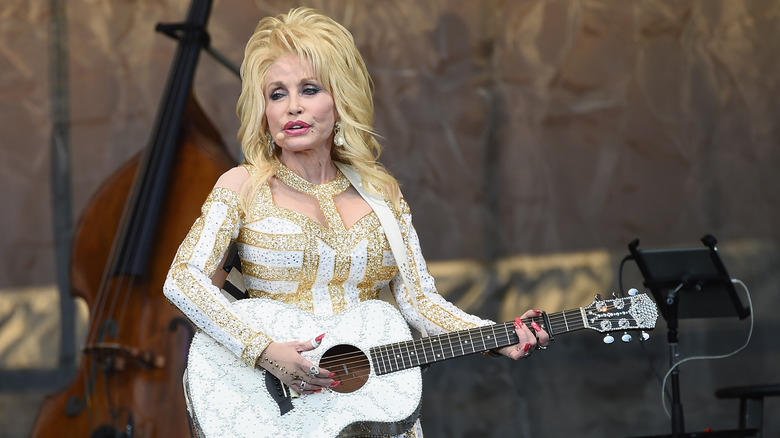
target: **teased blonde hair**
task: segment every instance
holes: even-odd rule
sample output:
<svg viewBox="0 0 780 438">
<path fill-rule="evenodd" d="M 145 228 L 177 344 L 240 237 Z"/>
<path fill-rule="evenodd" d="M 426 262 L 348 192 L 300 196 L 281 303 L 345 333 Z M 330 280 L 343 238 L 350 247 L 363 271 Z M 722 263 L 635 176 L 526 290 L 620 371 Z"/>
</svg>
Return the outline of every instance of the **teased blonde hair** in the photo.
<svg viewBox="0 0 780 438">
<path fill-rule="evenodd" d="M 259 170 L 252 175 L 244 190 L 249 200 L 253 198 L 260 185 L 273 175 L 279 163 L 276 154 L 269 154 L 269 130 L 265 112 L 265 77 L 271 65 L 282 56 L 294 54 L 311 65 L 318 80 L 333 97 L 345 142 L 344 147 L 331 147 L 331 159 L 353 165 L 363 179 L 365 188 L 398 206 L 400 193 L 398 183 L 377 160 L 382 151 L 373 128 L 374 117 L 371 79 L 350 32 L 339 23 L 311 8 L 292 8 L 288 13 L 261 19 L 247 44 L 241 69 L 242 91 L 238 101 L 236 111 L 241 123 L 238 135 L 246 163 L 253 165 Z"/>
</svg>

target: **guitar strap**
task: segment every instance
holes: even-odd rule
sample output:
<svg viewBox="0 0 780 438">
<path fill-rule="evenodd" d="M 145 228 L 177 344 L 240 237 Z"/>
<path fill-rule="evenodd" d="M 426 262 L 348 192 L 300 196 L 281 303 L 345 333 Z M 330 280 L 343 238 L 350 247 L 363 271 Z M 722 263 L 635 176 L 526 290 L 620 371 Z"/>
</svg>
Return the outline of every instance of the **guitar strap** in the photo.
<svg viewBox="0 0 780 438">
<path fill-rule="evenodd" d="M 362 178 L 353 166 L 338 162 L 334 162 L 376 214 L 384 230 L 408 293 L 419 319 L 420 330 L 424 338 L 428 336 L 412 285 L 412 273 L 408 261 L 406 247 L 403 240 L 398 222 L 384 199 L 376 195 L 370 193 L 362 186 Z"/>
</svg>

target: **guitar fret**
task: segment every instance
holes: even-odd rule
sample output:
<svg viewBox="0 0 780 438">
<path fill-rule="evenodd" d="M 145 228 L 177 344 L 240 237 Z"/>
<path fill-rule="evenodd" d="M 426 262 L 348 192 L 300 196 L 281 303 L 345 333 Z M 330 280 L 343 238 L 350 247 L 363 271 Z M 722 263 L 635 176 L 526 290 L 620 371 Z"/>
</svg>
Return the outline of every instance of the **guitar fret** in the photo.
<svg viewBox="0 0 780 438">
<path fill-rule="evenodd" d="M 492 343 L 488 347 L 485 343 L 485 338 L 483 338 L 483 351 L 489 350 L 497 347 L 498 346 L 497 341 L 497 339 L 495 331 L 495 326 L 490 326 L 491 334 L 492 332 L 492 338 L 491 336 Z"/>
<path fill-rule="evenodd" d="M 472 348 L 472 352 L 476 351 L 476 346 L 475 346 L 473 338 L 472 333 L 471 331 L 468 332 L 469 336 L 469 340 Z M 484 348 L 484 333 L 483 335 L 481 328 L 480 330 L 480 335 L 479 339 L 483 340 L 482 341 L 483 346 Z"/>
<path fill-rule="evenodd" d="M 386 370 L 388 373 L 393 371 L 393 360 L 392 345 L 388 345 L 385 351 L 387 363 L 386 364 L 387 369 Z"/>
<path fill-rule="evenodd" d="M 405 344 L 403 343 L 398 343 L 398 357 L 400 360 L 401 368 L 399 369 L 404 369 L 408 368 L 407 363 L 409 360 L 408 354 L 408 350 L 405 351 L 404 348 Z"/>
<path fill-rule="evenodd" d="M 409 368 L 413 367 L 412 360 L 414 357 L 413 351 L 410 351 L 409 344 L 409 342 L 405 342 L 404 344 L 403 342 L 404 350 L 404 355 L 408 363 L 408 366 L 404 368 Z"/>
<path fill-rule="evenodd" d="M 504 324 L 504 329 L 508 340 L 511 339 L 510 333 L 509 330 L 509 326 L 508 324 Z"/>
<path fill-rule="evenodd" d="M 425 344 L 424 338 L 420 343 L 420 347 L 424 357 L 426 363 L 429 363 L 429 360 L 426 351 L 424 343 Z"/>
<path fill-rule="evenodd" d="M 382 366 L 382 356 L 381 348 L 376 347 L 371 349 L 371 359 L 374 364 L 374 369 L 376 369 L 378 374 L 383 374 L 384 370 Z"/>
<path fill-rule="evenodd" d="M 394 362 L 395 366 L 395 368 L 391 371 L 396 371 L 400 369 L 398 365 L 398 357 L 396 352 L 396 348 L 397 344 L 391 344 L 391 352 L 392 356 L 391 365 L 391 367 Z"/>
<path fill-rule="evenodd" d="M 475 346 L 473 340 L 473 334 L 471 330 L 467 331 L 468 339 L 464 339 L 464 347 L 468 347 L 468 350 L 464 351 L 464 354 L 469 354 L 475 352 Z"/>
<path fill-rule="evenodd" d="M 382 348 L 381 347 L 380 354 L 383 373 L 388 373 L 389 371 L 389 364 L 390 366 L 388 355 L 388 351 L 386 346 Z"/>
<path fill-rule="evenodd" d="M 452 335 L 448 335 L 447 338 L 448 344 L 449 344 L 452 355 L 451 358 L 456 357 L 455 351 L 454 350 L 454 346 L 452 340 Z M 456 335 L 457 337 L 457 333 L 456 331 Z"/>
</svg>

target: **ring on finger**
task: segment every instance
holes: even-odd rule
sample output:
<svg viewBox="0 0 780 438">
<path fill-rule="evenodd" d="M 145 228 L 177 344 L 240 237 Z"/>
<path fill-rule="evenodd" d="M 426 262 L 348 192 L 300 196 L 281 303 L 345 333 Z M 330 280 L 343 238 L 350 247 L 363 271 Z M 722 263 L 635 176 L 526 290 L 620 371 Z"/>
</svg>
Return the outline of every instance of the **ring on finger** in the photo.
<svg viewBox="0 0 780 438">
<path fill-rule="evenodd" d="M 309 372 L 306 374 L 310 377 L 316 377 L 319 373 L 319 372 L 318 368 L 314 365 L 313 364 L 310 368 Z"/>
<path fill-rule="evenodd" d="M 306 389 L 307 383 L 305 381 L 301 381 L 300 385 L 299 383 L 299 387 L 300 387 L 302 391 Z"/>
</svg>

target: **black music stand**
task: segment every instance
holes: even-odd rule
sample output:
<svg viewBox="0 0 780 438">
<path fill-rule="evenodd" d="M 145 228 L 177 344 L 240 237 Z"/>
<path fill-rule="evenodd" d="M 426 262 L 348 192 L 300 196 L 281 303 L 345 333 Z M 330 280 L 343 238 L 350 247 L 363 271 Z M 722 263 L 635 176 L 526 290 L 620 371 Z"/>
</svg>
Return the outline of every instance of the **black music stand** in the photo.
<svg viewBox="0 0 780 438">
<path fill-rule="evenodd" d="M 629 244 L 630 252 L 645 280 L 644 284 L 652 293 L 663 317 L 667 320 L 670 354 L 670 362 L 672 369 L 672 438 L 685 437 L 683 412 L 679 390 L 679 370 L 676 366 L 679 360 L 678 346 L 678 320 L 684 318 L 738 317 L 743 319 L 750 315 L 750 309 L 743 305 L 719 255 L 716 247 L 717 241 L 712 235 L 705 235 L 701 240 L 705 247 L 650 250 L 638 250 L 638 239 Z"/>
</svg>

